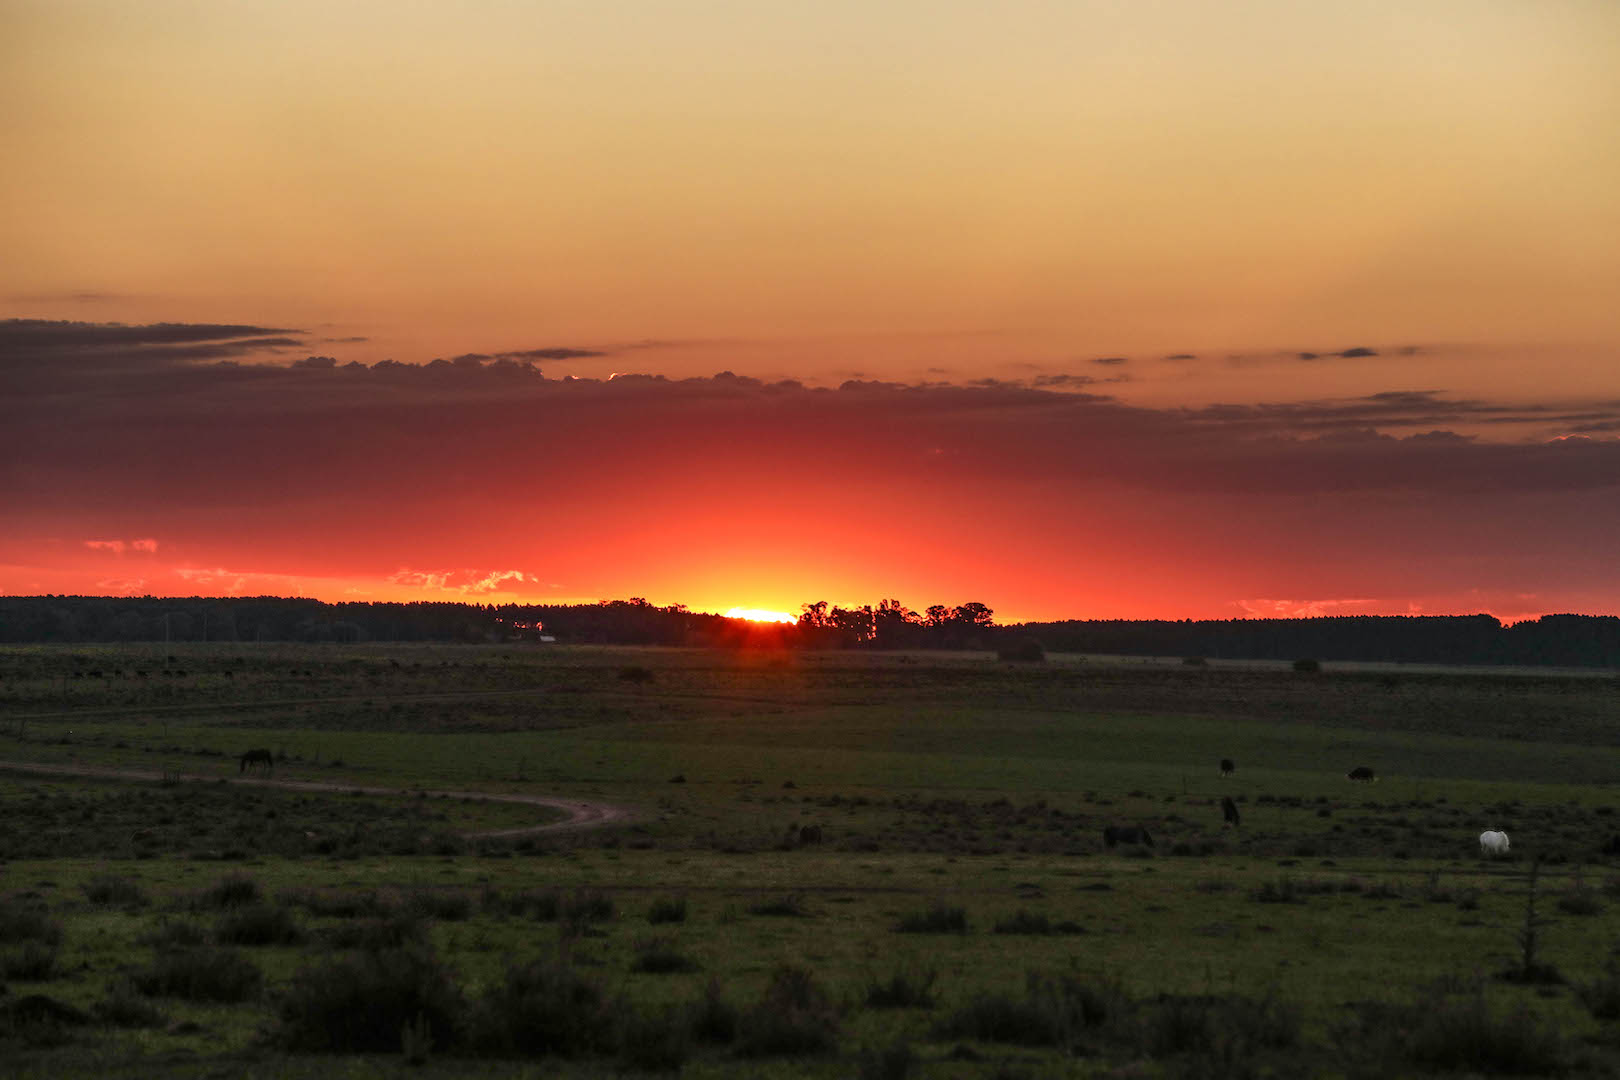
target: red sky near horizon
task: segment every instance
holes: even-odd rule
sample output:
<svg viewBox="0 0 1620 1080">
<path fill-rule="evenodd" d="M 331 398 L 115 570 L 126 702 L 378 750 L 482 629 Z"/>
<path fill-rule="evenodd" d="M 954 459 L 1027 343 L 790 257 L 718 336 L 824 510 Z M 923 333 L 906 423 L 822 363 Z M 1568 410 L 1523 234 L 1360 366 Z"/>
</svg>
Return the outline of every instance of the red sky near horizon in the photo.
<svg viewBox="0 0 1620 1080">
<path fill-rule="evenodd" d="M 707 610 L 831 603 L 990 604 L 1001 620 L 1322 614 L 1620 612 L 1620 49 L 1620 8 L 1603 1 L 1109 4 L 525 4 L 243 3 L 0 0 L 0 96 L 12 120 L 0 207 L 0 591 L 568 602 L 635 596 Z"/>
</svg>

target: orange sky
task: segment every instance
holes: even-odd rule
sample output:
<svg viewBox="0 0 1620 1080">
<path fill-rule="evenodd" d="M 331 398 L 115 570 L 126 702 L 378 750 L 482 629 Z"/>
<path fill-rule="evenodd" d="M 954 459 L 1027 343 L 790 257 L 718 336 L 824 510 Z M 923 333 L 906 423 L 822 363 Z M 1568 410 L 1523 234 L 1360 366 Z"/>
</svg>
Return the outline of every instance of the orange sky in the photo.
<svg viewBox="0 0 1620 1080">
<path fill-rule="evenodd" d="M 1158 3 L 669 3 L 0 0 L 0 91 L 7 147 L 0 185 L 0 318 L 206 327 L 133 339 L 10 323 L 0 334 L 1 592 L 296 592 L 324 597 L 585 599 L 635 595 L 711 609 L 831 602 L 988 603 L 1005 617 L 1237 615 L 1279 612 L 1620 610 L 1614 441 L 1620 429 L 1620 8 L 1608 0 Z M 307 357 L 414 365 L 473 354 L 458 370 L 286 367 Z M 562 383 L 618 373 L 666 376 L 667 383 Z M 500 357 L 544 374 L 497 372 Z"/>
</svg>

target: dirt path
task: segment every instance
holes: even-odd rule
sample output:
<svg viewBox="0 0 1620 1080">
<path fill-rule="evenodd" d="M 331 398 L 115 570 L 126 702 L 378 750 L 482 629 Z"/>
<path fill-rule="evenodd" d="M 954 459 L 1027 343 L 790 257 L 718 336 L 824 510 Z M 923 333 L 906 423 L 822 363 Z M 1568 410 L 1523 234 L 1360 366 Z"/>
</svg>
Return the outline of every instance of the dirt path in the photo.
<svg viewBox="0 0 1620 1080">
<path fill-rule="evenodd" d="M 406 790 L 337 783 L 252 777 L 223 778 L 217 775 L 161 773 L 81 765 L 64 765 L 0 760 L 0 770 L 37 774 L 150 782 L 174 779 L 190 782 L 216 782 L 222 779 L 231 784 L 327 794 L 360 793 L 379 796 L 465 799 L 537 806 L 558 810 L 567 815 L 564 820 L 532 826 L 463 833 L 468 838 L 508 838 L 609 827 L 628 823 L 635 818 L 630 809 L 619 805 L 549 796 L 471 791 Z"/>
</svg>

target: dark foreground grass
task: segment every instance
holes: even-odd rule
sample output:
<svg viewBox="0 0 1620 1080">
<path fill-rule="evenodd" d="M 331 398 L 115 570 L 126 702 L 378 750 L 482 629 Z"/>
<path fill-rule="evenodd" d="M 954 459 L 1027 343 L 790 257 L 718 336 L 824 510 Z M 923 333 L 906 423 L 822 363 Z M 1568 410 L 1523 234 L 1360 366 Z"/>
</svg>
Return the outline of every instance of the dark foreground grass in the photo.
<svg viewBox="0 0 1620 1080">
<path fill-rule="evenodd" d="M 205 747 L 296 744 L 277 771 L 310 776 L 318 738 L 322 774 L 550 792 L 635 804 L 641 816 L 628 828 L 490 847 L 457 837 L 434 800 L 310 799 L 209 786 L 152 787 L 125 801 L 115 786 L 6 780 L 0 904 L 0 955 L 53 952 L 53 965 L 0 997 L 0 1056 L 17 1075 L 111 1075 L 157 1061 L 178 1074 L 322 1076 L 415 1065 L 429 1075 L 553 1073 L 576 1078 L 650 1071 L 709 1076 L 1243 1076 L 1606 1075 L 1615 1071 L 1620 992 L 1604 952 L 1620 935 L 1620 866 L 1602 850 L 1620 828 L 1613 791 L 1595 782 L 1620 763 L 1596 733 L 1614 698 L 1608 683 L 1427 676 L 1229 671 L 1217 663 L 1136 670 L 1049 656 L 1044 664 L 986 666 L 968 658 L 801 656 L 772 661 L 682 652 L 459 653 L 461 667 L 391 666 L 363 650 L 356 666 L 311 649 L 300 654 L 298 681 L 356 700 L 264 722 L 262 713 L 79 716 L 65 745 L 38 719 L 23 740 L 0 728 L 0 752 L 150 761 L 140 738 Z M 1488 974 L 1520 963 L 1531 866 L 1540 865 L 1536 961 L 1565 973 L 1564 986 L 1493 981 Z M 385 692 L 433 689 L 538 688 L 533 698 L 391 705 Z M 1158 846 L 1128 859 L 1103 847 L 1108 825 L 1146 825 Z M 18 858 L 49 846 L 49 821 L 95 858 Z M 1486 826 L 1513 834 L 1511 857 L 1481 861 L 1476 836 Z M 1343 773 L 1363 761 L 1379 768 L 1379 785 L 1349 785 Z M 1224 824 L 1221 795 L 1243 807 L 1241 828 Z M 618 678 L 633 663 L 656 673 L 644 684 Z M 170 680 L 170 703 L 186 704 L 191 684 Z M 279 687 L 238 674 L 261 699 Z"/>
</svg>

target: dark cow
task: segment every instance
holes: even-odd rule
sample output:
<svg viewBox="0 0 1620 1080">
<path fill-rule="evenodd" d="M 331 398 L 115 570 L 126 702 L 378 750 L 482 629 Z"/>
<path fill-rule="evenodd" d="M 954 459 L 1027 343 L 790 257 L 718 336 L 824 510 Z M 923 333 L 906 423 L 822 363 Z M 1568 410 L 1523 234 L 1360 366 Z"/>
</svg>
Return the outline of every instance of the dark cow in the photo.
<svg viewBox="0 0 1620 1080">
<path fill-rule="evenodd" d="M 818 844 L 822 842 L 823 836 L 821 827 L 816 825 L 801 826 L 798 832 L 798 841 L 800 845 Z"/>
<path fill-rule="evenodd" d="M 1357 782 L 1372 782 L 1376 781 L 1376 776 L 1374 771 L 1371 767 L 1365 766 L 1358 766 L 1346 774 L 1349 780 Z"/>
<path fill-rule="evenodd" d="M 1600 849 L 1602 854 L 1609 856 L 1620 855 L 1620 835 L 1611 835 L 1606 841 Z"/>
<path fill-rule="evenodd" d="M 1223 777 L 1232 775 L 1235 771 L 1235 764 L 1232 759 L 1224 758 L 1220 762 L 1220 772 Z"/>
<path fill-rule="evenodd" d="M 1241 816 L 1235 803 L 1230 796 L 1223 796 L 1222 803 L 1223 814 L 1225 822 L 1235 827 L 1241 824 Z"/>
<path fill-rule="evenodd" d="M 1148 831 L 1144 828 L 1136 826 L 1107 826 L 1102 833 L 1105 844 L 1108 848 L 1113 848 L 1122 843 L 1127 844 L 1136 844 L 1153 847 L 1154 843 Z"/>
<path fill-rule="evenodd" d="M 251 766 L 262 765 L 267 772 L 273 772 L 273 754 L 267 749 L 260 748 L 250 750 L 241 755 L 239 770 L 239 774 L 243 773 Z"/>
</svg>

